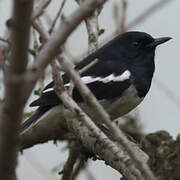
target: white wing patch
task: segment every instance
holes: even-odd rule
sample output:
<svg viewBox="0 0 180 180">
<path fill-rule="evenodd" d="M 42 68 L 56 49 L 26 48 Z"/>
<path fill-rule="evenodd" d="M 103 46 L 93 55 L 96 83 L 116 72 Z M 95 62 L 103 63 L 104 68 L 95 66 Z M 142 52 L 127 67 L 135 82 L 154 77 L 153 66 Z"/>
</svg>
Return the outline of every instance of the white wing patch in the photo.
<svg viewBox="0 0 180 180">
<path fill-rule="evenodd" d="M 95 77 L 89 76 L 85 76 L 80 79 L 84 82 L 83 83 L 87 84 L 90 83 L 97 81 L 101 81 L 99 80 L 103 78 L 99 77 Z M 68 85 L 69 87 L 69 82 Z"/>
<path fill-rule="evenodd" d="M 111 81 L 115 82 L 119 82 L 124 81 L 130 78 L 131 74 L 130 71 L 127 70 L 125 71 L 121 74 L 122 75 L 116 76 L 113 74 L 111 74 L 105 77 L 99 77 L 85 76 L 81 78 L 84 83 L 86 84 L 91 83 L 97 81 L 105 83 L 111 82 Z M 69 83 L 65 85 L 65 86 L 69 86 Z"/>
<path fill-rule="evenodd" d="M 43 93 L 50 92 L 50 91 L 54 91 L 53 87 L 51 88 L 50 88 L 43 90 L 42 94 Z"/>
<path fill-rule="evenodd" d="M 105 83 L 112 82 L 110 81 L 119 82 L 124 81 L 130 78 L 131 73 L 129 73 L 131 72 L 127 70 L 125 71 L 121 74 L 122 75 L 116 76 L 113 74 L 110 75 L 101 79 L 100 81 L 104 82 Z"/>
<path fill-rule="evenodd" d="M 112 82 L 110 81 L 117 82 L 121 82 L 126 80 L 130 78 L 131 74 L 129 70 L 124 71 L 121 75 L 117 76 L 116 76 L 113 74 L 111 74 L 105 77 L 99 77 L 85 76 L 80 79 L 83 81 L 83 83 L 87 84 L 98 81 L 100 82 L 107 83 Z M 51 91 L 53 91 L 53 88 L 49 88 L 45 90 L 44 89 L 43 93 Z M 68 83 L 64 85 L 67 87 L 70 86 L 70 83 Z"/>
</svg>

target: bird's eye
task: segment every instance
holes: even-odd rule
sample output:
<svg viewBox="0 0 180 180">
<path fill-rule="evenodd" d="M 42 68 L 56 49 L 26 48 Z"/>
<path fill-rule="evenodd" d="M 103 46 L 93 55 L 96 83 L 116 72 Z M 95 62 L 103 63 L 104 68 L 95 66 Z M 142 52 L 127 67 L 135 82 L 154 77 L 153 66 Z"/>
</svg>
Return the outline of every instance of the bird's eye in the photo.
<svg viewBox="0 0 180 180">
<path fill-rule="evenodd" d="M 135 41 L 134 43 L 133 41 L 133 46 L 139 47 L 138 46 L 141 44 L 139 42 Z"/>
<path fill-rule="evenodd" d="M 140 46 L 140 42 L 136 41 L 134 41 L 133 44 L 133 46 L 137 46 L 136 47 Z"/>
</svg>

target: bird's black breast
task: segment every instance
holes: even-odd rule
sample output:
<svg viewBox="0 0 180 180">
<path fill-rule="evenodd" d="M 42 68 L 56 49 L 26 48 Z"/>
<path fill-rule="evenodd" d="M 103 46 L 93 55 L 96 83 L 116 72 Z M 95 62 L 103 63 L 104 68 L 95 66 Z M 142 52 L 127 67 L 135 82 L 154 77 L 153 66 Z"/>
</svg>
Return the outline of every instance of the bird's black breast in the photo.
<svg viewBox="0 0 180 180">
<path fill-rule="evenodd" d="M 151 86 L 152 79 L 154 72 L 155 68 L 154 57 L 154 51 L 147 53 L 137 58 L 141 58 L 141 60 L 140 62 L 136 62 L 136 58 L 134 61 L 135 61 L 135 64 L 133 64 L 128 67 L 130 70 L 132 75 L 133 81 L 134 84 L 137 90 L 139 98 L 140 97 L 145 97 L 149 90 Z"/>
</svg>

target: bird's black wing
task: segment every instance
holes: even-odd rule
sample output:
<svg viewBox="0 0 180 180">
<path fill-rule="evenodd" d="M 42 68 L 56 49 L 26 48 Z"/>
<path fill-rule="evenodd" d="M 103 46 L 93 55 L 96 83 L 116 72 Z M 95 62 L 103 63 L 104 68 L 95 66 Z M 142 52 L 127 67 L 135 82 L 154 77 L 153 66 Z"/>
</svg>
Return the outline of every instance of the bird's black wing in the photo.
<svg viewBox="0 0 180 180">
<path fill-rule="evenodd" d="M 119 53 L 118 48 L 119 48 L 115 42 L 115 41 L 110 42 L 90 55 L 88 56 L 75 67 L 76 71 L 77 70 L 81 69 L 96 59 L 98 59 L 98 62 L 83 73 L 82 72 L 81 77 L 85 79 L 84 82 L 90 89 L 96 97 L 98 100 L 114 98 L 121 95 L 123 91 L 129 87 L 130 85 L 130 77 L 128 80 L 128 78 L 123 81 L 110 81 L 106 82 L 102 80 L 101 82 L 101 79 L 105 78 L 113 74 L 116 76 L 121 76 L 126 69 L 125 64 L 123 64 L 123 60 Z M 33 102 L 30 106 L 44 106 L 51 105 L 53 106 L 61 103 L 59 99 L 53 90 L 53 82 L 52 82 L 46 86 L 39 99 Z M 76 88 L 74 88 L 73 93 L 73 99 L 77 101 L 77 102 L 81 102 L 82 98 Z M 63 77 L 64 82 L 65 86 L 68 82 L 69 84 L 69 79 L 66 74 Z M 84 78 L 86 77 L 90 78 L 94 78 L 94 80 L 88 81 Z M 95 78 L 97 78 L 97 81 L 95 81 Z"/>
<path fill-rule="evenodd" d="M 98 59 L 98 62 L 89 69 L 82 74 L 81 73 L 81 77 L 86 76 L 97 76 L 101 77 L 106 76 L 114 72 L 117 73 L 121 74 L 126 69 L 125 65 L 123 61 L 123 58 L 120 51 L 119 45 L 116 40 L 111 40 L 113 41 L 110 41 L 106 44 L 82 60 L 75 68 L 77 70 L 79 70 L 83 68 L 89 64 L 96 59 Z M 45 90 L 51 88 L 53 88 L 54 83 L 53 81 L 47 85 L 44 89 Z M 66 74 L 63 76 L 63 80 L 65 84 L 69 82 L 69 79 Z"/>
<path fill-rule="evenodd" d="M 124 66 L 120 64 L 117 62 L 105 60 L 105 61 L 99 59 L 97 63 L 82 74 L 81 77 L 84 83 L 87 85 L 98 100 L 107 99 L 112 99 L 122 95 L 121 94 L 130 86 L 130 78 L 125 78 L 124 80 L 118 81 L 109 80 L 105 79 L 112 75 L 116 77 L 120 77 L 125 71 Z M 61 102 L 57 96 L 53 89 L 53 82 L 52 82 L 46 86 L 42 93 L 42 94 L 39 99 L 35 100 L 30 106 L 54 106 L 60 104 Z M 78 102 L 84 101 L 83 100 L 79 92 L 76 87 L 73 90 L 73 99 Z M 83 68 L 88 63 L 84 61 L 89 61 L 89 59 L 85 59 L 83 62 L 83 67 L 81 63 L 76 69 L 78 69 Z M 65 74 L 63 77 L 65 86 L 68 86 L 69 81 L 67 76 Z"/>
<path fill-rule="evenodd" d="M 113 99 L 117 97 L 120 97 L 125 90 L 130 86 L 130 80 L 128 79 L 122 82 L 110 82 L 106 83 L 97 81 L 90 83 L 86 84 L 98 100 L 109 99 Z M 29 105 L 31 106 L 55 106 L 62 103 L 61 102 L 59 98 L 58 98 L 54 90 L 50 90 L 50 91 L 42 93 L 42 95 L 36 100 Z M 78 90 L 76 89 L 78 88 L 74 88 L 73 91 L 73 99 L 78 103 L 83 101 L 83 99 Z"/>
</svg>

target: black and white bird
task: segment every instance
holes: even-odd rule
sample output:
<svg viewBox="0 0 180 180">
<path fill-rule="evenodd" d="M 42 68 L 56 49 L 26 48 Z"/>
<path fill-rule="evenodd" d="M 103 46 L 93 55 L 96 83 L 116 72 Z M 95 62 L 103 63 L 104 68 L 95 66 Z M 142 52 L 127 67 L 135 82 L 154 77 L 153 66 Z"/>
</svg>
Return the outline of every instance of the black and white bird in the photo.
<svg viewBox="0 0 180 180">
<path fill-rule="evenodd" d="M 136 32 L 127 32 L 118 36 L 93 53 L 88 56 L 75 67 L 77 70 L 81 69 L 86 66 L 97 58 L 98 62 L 93 66 L 83 73 L 81 74 L 81 78 L 86 85 L 87 85 L 98 100 L 109 112 L 111 111 L 113 115 L 112 119 L 123 115 L 127 113 L 136 107 L 144 98 L 148 92 L 150 88 L 153 75 L 155 68 L 155 64 L 154 60 L 155 54 L 155 50 L 157 46 L 171 39 L 170 37 L 157 38 L 157 40 L 147 33 L 141 32 Z M 22 124 L 22 131 L 28 127 L 35 122 L 44 114 L 49 111 L 53 107 L 61 104 L 60 100 L 53 89 L 53 82 L 52 82 L 46 86 L 41 95 L 38 99 L 31 103 L 30 106 L 37 106 L 38 108 L 35 113 L 27 120 Z M 83 99 L 79 92 L 75 87 L 72 94 L 73 99 L 80 104 L 83 104 Z M 64 75 L 64 81 L 66 88 L 70 85 L 69 81 L 66 75 Z M 108 109 L 109 106 L 112 109 Z"/>
</svg>

